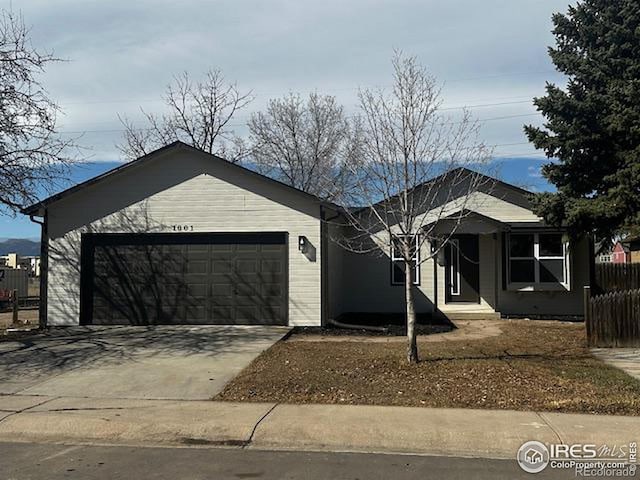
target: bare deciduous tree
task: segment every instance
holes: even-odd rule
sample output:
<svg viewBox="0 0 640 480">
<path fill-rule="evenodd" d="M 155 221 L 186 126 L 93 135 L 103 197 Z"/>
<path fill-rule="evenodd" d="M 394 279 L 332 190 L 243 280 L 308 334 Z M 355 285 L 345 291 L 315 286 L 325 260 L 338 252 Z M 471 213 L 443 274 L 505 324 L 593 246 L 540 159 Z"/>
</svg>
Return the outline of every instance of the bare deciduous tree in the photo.
<svg viewBox="0 0 640 480">
<path fill-rule="evenodd" d="M 417 362 L 416 317 L 414 302 L 414 268 L 417 249 L 424 253 L 419 258 L 421 263 L 435 257 L 459 227 L 474 202 L 474 194 L 488 182 L 487 177 L 476 172 L 488 162 L 490 152 L 478 138 L 478 125 L 466 110 L 460 119 L 447 118 L 441 111 L 441 93 L 436 81 L 415 59 L 398 52 L 393 58 L 394 84 L 392 92 L 364 90 L 359 95 L 362 114 L 362 127 L 359 143 L 359 161 L 348 165 L 354 187 L 350 192 L 352 204 L 363 206 L 358 210 L 346 210 L 344 214 L 347 221 L 342 224 L 343 235 L 334 239 L 350 252 L 388 254 L 393 249 L 401 254 L 404 273 L 408 349 L 407 358 L 409 362 Z"/>
<path fill-rule="evenodd" d="M 231 127 L 231 122 L 237 112 L 247 106 L 252 100 L 251 93 L 241 93 L 235 84 L 226 82 L 221 70 L 214 69 L 207 72 L 204 80 L 194 83 L 187 72 L 174 78 L 173 84 L 168 85 L 163 100 L 168 109 L 167 113 L 159 115 L 141 110 L 149 126 L 142 128 L 137 128 L 132 121 L 125 117 L 119 117 L 125 129 L 123 142 L 117 146 L 127 160 L 133 160 L 167 144 L 179 140 L 205 151 L 221 156 L 233 162 L 240 161 L 246 152 L 241 138 L 236 135 Z"/>
<path fill-rule="evenodd" d="M 350 163 L 355 150 L 353 142 L 357 137 L 354 133 L 355 125 L 347 119 L 341 106 L 337 103 L 335 97 L 312 93 L 306 101 L 298 94 L 291 94 L 281 99 L 271 100 L 265 112 L 256 113 L 252 115 L 248 125 L 250 131 L 252 160 L 259 171 L 301 190 L 331 200 L 336 200 L 345 189 L 345 165 Z"/>
<path fill-rule="evenodd" d="M 20 15 L 1 9 L 0 14 L 0 213 L 14 213 L 28 203 L 35 201 L 39 193 L 52 190 L 67 176 L 69 167 L 73 160 L 66 155 L 74 141 L 60 138 L 56 129 L 56 118 L 60 108 L 50 99 L 37 77 L 48 64 L 57 60 L 49 53 L 40 52 L 32 47 L 29 38 L 29 31 Z"/>
</svg>

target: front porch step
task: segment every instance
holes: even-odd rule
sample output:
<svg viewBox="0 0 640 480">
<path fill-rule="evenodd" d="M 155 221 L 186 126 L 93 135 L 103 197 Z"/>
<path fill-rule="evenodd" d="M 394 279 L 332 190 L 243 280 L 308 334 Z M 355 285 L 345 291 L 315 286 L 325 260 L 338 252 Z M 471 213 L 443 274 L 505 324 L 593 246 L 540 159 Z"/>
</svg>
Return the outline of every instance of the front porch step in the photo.
<svg viewBox="0 0 640 480">
<path fill-rule="evenodd" d="M 501 315 L 499 312 L 489 311 L 478 311 L 474 312 L 464 311 L 442 311 L 442 314 L 447 318 L 452 321 L 461 320 L 497 320 L 501 319 Z"/>
</svg>

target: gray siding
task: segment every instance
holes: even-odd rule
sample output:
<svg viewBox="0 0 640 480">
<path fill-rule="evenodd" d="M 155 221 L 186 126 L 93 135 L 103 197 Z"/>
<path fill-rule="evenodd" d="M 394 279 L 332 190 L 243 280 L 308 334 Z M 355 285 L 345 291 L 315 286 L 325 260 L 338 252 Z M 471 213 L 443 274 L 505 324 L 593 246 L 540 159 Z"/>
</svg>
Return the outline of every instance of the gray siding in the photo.
<svg viewBox="0 0 640 480">
<path fill-rule="evenodd" d="M 329 222 L 327 226 L 327 250 L 328 266 L 327 270 L 328 278 L 328 286 L 327 291 L 329 296 L 328 303 L 328 318 L 333 319 L 337 318 L 344 311 L 343 306 L 345 301 L 345 297 L 348 292 L 346 285 L 344 283 L 344 257 L 346 253 L 342 247 L 335 241 L 339 236 L 340 227 Z"/>
<path fill-rule="evenodd" d="M 557 315 L 574 315 L 579 316 L 583 315 L 583 287 L 589 284 L 589 265 L 591 260 L 589 253 L 589 241 L 585 238 L 573 245 L 570 251 L 571 291 L 526 291 L 522 292 L 503 290 L 501 283 L 498 287 L 498 311 L 506 315 L 542 315 L 546 316 Z M 499 272 L 502 272 L 502 256 L 498 259 L 500 267 Z M 501 243 L 501 237 L 497 240 Z"/>
<path fill-rule="evenodd" d="M 589 283 L 589 252 L 587 240 L 579 241 L 571 251 L 571 291 L 535 291 L 517 292 L 502 289 L 502 250 L 501 233 L 483 233 L 479 234 L 480 264 L 480 300 L 479 311 L 497 311 L 506 315 L 582 315 L 582 288 Z M 390 272 L 390 252 L 385 248 L 377 254 L 359 254 L 342 251 L 342 267 L 332 269 L 331 279 L 336 291 L 331 299 L 333 316 L 348 312 L 401 312 L 405 310 L 404 287 L 391 285 Z M 445 269 L 432 258 L 421 264 L 420 274 L 421 280 L 416 290 L 416 307 L 418 312 L 425 313 L 432 312 L 435 307 L 445 309 Z M 504 222 L 539 222 L 539 218 L 530 210 L 506 200 L 477 192 L 466 207 L 488 217 Z M 429 246 L 423 245 L 421 259 L 427 258 Z M 456 205 L 453 201 L 450 210 L 455 211 Z M 473 234 L 463 227 L 459 230 Z M 334 235 L 340 230 L 334 229 Z"/>
<path fill-rule="evenodd" d="M 255 176 L 195 152 L 171 151 L 142 165 L 132 166 L 124 171 L 61 199 L 49 206 L 49 237 L 48 318 L 50 325 L 78 324 L 80 287 L 80 236 L 82 232 L 173 232 L 173 225 L 186 225 L 195 232 L 289 232 L 289 324 L 294 325 L 319 325 L 321 320 L 320 277 L 321 262 L 319 204 L 298 192 L 275 186 Z M 315 249 L 315 258 L 308 258 L 299 252 L 297 243 L 299 235 L 305 235 Z"/>
<path fill-rule="evenodd" d="M 379 252 L 368 254 L 362 254 L 349 252 L 336 245 L 335 247 L 342 255 L 334 254 L 334 258 L 342 258 L 342 267 L 333 271 L 331 279 L 340 291 L 335 293 L 336 297 L 331 299 L 334 318 L 342 313 L 356 312 L 379 313 L 395 313 L 405 311 L 404 286 L 391 284 L 391 277 L 390 250 L 386 248 Z M 429 259 L 420 266 L 420 284 L 416 289 L 416 308 L 418 313 L 430 313 L 433 309 L 433 260 Z M 421 253 L 421 258 L 426 258 L 428 254 L 428 246 L 424 244 Z M 340 229 L 333 229 L 334 235 L 339 235 Z"/>
</svg>

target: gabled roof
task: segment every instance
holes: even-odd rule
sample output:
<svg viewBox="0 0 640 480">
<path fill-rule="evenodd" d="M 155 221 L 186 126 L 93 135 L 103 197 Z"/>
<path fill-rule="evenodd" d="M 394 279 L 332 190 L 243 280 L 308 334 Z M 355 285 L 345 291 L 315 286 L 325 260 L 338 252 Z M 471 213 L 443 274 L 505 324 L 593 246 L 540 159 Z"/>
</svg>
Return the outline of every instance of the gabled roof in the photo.
<svg viewBox="0 0 640 480">
<path fill-rule="evenodd" d="M 342 210 L 342 207 L 333 203 L 325 201 L 314 195 L 291 186 L 284 183 L 261 174 L 242 166 L 228 161 L 222 158 L 199 149 L 180 141 L 176 141 L 167 145 L 134 160 L 118 166 L 102 174 L 80 183 L 31 205 L 21 210 L 22 214 L 40 216 L 47 207 L 47 206 L 78 191 L 96 184 L 121 173 L 135 166 L 147 163 L 157 157 L 172 151 L 184 150 L 206 155 L 210 157 L 212 161 L 223 162 L 229 166 L 245 173 L 256 177 L 263 181 L 271 183 L 277 187 L 291 190 L 303 195 L 320 204 L 338 210 Z"/>
<path fill-rule="evenodd" d="M 482 214 L 468 209 L 464 209 L 457 212 L 454 212 L 446 216 L 432 221 L 424 226 L 425 230 L 429 226 L 437 222 L 451 220 L 456 220 L 463 217 L 466 218 L 472 217 L 479 220 L 484 221 L 490 224 L 507 227 L 509 226 L 509 222 L 505 222 Z"/>
<path fill-rule="evenodd" d="M 529 210 L 531 210 L 529 198 L 534 193 L 527 190 L 505 182 L 485 174 L 463 167 L 458 167 L 426 181 L 416 186 L 409 190 L 409 194 L 414 195 L 429 189 L 430 185 L 435 184 L 441 184 L 449 180 L 447 178 L 470 179 L 477 179 L 477 191 L 503 199 L 508 202 Z M 384 206 L 394 202 L 399 197 L 399 193 L 376 203 L 373 207 Z M 354 215 L 369 208 L 369 207 L 353 208 L 350 213 Z M 454 198 L 448 198 L 447 200 L 454 200 Z"/>
<path fill-rule="evenodd" d="M 76 192 L 120 174 L 131 168 L 147 163 L 160 156 L 173 151 L 183 150 L 208 156 L 212 161 L 221 162 L 230 167 L 280 188 L 287 189 L 295 192 L 334 210 L 344 212 L 346 208 L 331 202 L 325 201 L 314 195 L 306 192 L 237 164 L 179 141 L 176 141 L 130 162 L 125 163 L 102 174 L 80 183 L 31 205 L 22 210 L 22 214 L 41 216 L 49 205 Z M 440 182 L 448 176 L 454 175 L 459 177 L 460 173 L 470 177 L 482 178 L 481 185 L 491 185 L 485 193 L 495 195 L 494 191 L 499 190 L 500 194 L 507 201 L 525 208 L 530 209 L 528 196 L 533 193 L 516 186 L 472 170 L 464 168 L 458 168 L 427 181 L 413 188 L 410 193 L 415 194 L 433 182 Z M 355 214 L 368 208 L 349 207 L 351 214 Z M 397 195 L 376 204 L 381 205 L 395 199 Z"/>
</svg>

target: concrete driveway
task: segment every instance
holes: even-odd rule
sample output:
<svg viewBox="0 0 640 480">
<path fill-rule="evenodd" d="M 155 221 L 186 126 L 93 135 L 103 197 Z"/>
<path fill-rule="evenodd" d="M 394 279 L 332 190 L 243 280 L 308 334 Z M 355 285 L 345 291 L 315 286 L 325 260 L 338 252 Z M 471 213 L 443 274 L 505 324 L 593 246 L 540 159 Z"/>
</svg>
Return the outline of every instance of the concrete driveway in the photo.
<svg viewBox="0 0 640 480">
<path fill-rule="evenodd" d="M 116 326 L 112 327 L 71 327 L 54 329 L 47 333 L 9 342 L 0 342 L 0 394 L 38 395 L 60 397 L 202 400 L 211 398 L 256 357 L 288 333 L 289 327 L 185 326 L 160 326 L 148 327 Z"/>
</svg>

